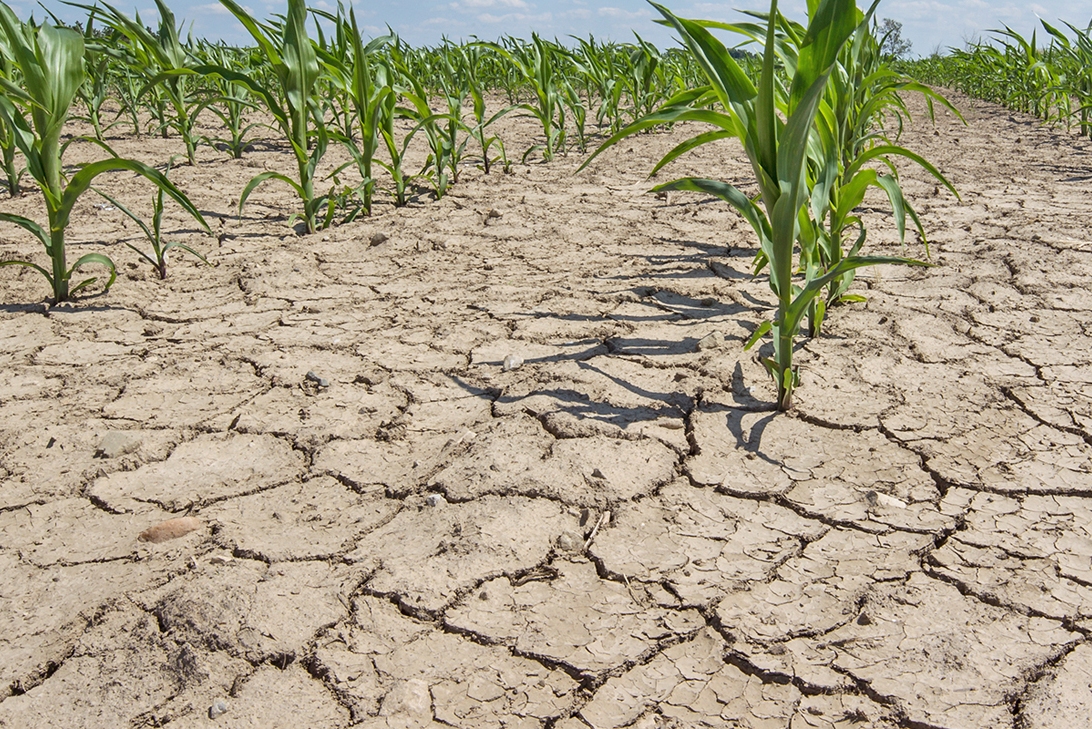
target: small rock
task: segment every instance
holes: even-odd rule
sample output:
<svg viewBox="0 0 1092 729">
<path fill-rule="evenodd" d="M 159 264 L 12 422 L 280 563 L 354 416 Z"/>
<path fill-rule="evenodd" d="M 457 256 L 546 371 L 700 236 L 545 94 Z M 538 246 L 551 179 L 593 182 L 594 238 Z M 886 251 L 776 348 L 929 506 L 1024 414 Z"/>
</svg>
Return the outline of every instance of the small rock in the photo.
<svg viewBox="0 0 1092 729">
<path fill-rule="evenodd" d="M 389 375 L 385 370 L 375 368 L 357 375 L 353 382 L 360 384 L 364 384 L 370 387 L 376 386 L 383 383 L 388 379 Z"/>
<path fill-rule="evenodd" d="M 228 709 L 227 704 L 223 701 L 217 701 L 209 707 L 208 714 L 210 719 L 216 719 L 226 713 Z"/>
<path fill-rule="evenodd" d="M 701 339 L 697 344 L 697 350 L 702 351 L 720 348 L 724 342 L 724 335 L 719 332 L 712 332 Z"/>
<path fill-rule="evenodd" d="M 524 362 L 523 358 L 516 355 L 508 354 L 503 361 L 502 368 L 505 371 L 512 371 L 520 368 Z"/>
<path fill-rule="evenodd" d="M 606 478 L 602 471 L 599 468 L 595 468 L 591 475 L 593 478 L 602 479 Z"/>
<path fill-rule="evenodd" d="M 389 236 L 382 232 L 377 232 L 370 237 L 369 242 L 372 247 L 377 246 L 389 240 Z"/>
<path fill-rule="evenodd" d="M 144 542 L 159 543 L 179 538 L 201 527 L 201 521 L 194 517 L 183 517 L 164 521 L 141 532 L 137 539 Z"/>
<path fill-rule="evenodd" d="M 328 380 L 318 375 L 312 371 L 308 371 L 305 376 L 307 380 L 316 383 L 320 387 L 325 388 L 329 387 L 330 384 Z"/>
<path fill-rule="evenodd" d="M 431 494 L 426 497 L 425 502 L 428 507 L 438 507 L 443 506 L 446 502 L 445 498 L 440 494 Z"/>
<path fill-rule="evenodd" d="M 222 555 L 218 554 L 210 557 L 208 562 L 212 565 L 224 565 L 229 564 L 234 562 L 234 558 L 229 555 Z"/>
<path fill-rule="evenodd" d="M 432 714 L 432 700 L 428 684 L 419 679 L 411 679 L 397 684 L 383 697 L 379 712 L 379 716 L 410 716 L 414 717 L 431 718 Z"/>
<path fill-rule="evenodd" d="M 103 438 L 95 454 L 98 458 L 113 458 L 137 451 L 142 443 L 139 435 L 130 431 L 110 431 Z"/>
<path fill-rule="evenodd" d="M 498 219 L 502 217 L 502 213 L 496 210 L 491 208 L 485 215 L 485 222 L 487 225 L 489 221 L 494 219 Z"/>
<path fill-rule="evenodd" d="M 567 552 L 578 552 L 582 550 L 583 544 L 583 540 L 577 535 L 567 531 L 559 535 L 557 544 L 560 550 Z"/>
</svg>

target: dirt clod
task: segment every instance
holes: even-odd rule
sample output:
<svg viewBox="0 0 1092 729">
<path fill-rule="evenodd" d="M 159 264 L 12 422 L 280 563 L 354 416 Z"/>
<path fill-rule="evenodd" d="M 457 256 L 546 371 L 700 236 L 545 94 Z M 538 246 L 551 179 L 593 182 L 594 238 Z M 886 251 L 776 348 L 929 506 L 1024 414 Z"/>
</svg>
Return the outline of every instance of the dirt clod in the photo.
<svg viewBox="0 0 1092 729">
<path fill-rule="evenodd" d="M 202 522 L 194 517 L 183 517 L 164 521 L 141 532 L 137 539 L 144 542 L 160 543 L 182 537 L 200 528 Z"/>
</svg>

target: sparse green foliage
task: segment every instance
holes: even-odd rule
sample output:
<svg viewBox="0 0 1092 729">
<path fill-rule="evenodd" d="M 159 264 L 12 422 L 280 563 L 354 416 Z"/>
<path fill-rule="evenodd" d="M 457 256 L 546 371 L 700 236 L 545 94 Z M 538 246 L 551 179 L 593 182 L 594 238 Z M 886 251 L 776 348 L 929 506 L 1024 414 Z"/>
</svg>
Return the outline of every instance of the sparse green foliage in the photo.
<svg viewBox="0 0 1092 729">
<path fill-rule="evenodd" d="M 1080 135 L 1092 137 L 1092 24 L 1083 29 L 1070 23 L 1064 23 L 1068 33 L 1044 20 L 1040 22 L 1046 31 L 1047 45 L 1041 45 L 1034 30 L 1029 38 L 1006 26 L 1002 29 L 990 31 L 996 35 L 991 42 L 976 43 L 964 49 L 952 49 L 948 55 L 936 55 L 902 65 L 905 71 L 925 83 L 953 88 L 980 99 L 1002 104 L 1018 111 L 1034 114 L 1043 120 L 1071 126 L 1076 119 Z"/>
<path fill-rule="evenodd" d="M 167 278 L 167 253 L 175 248 L 189 253 L 207 265 L 211 265 L 204 256 L 188 245 L 175 241 L 168 242 L 163 240 L 162 228 L 165 188 L 159 187 L 152 201 L 152 223 L 151 227 L 138 215 L 133 212 L 113 197 L 100 190 L 95 190 L 137 224 L 152 247 L 151 255 L 131 243 L 126 242 L 126 246 L 133 250 L 144 260 L 153 266 L 161 280 Z M 169 176 L 170 164 L 168 164 L 164 177 Z"/>
<path fill-rule="evenodd" d="M 83 36 L 73 30 L 50 25 L 34 26 L 22 24 L 5 4 L 0 3 L 0 26 L 8 40 L 14 61 L 21 73 L 24 88 L 0 77 L 0 85 L 6 93 L 0 96 L 0 111 L 15 131 L 16 141 L 27 162 L 29 171 L 44 196 L 49 228 L 44 228 L 29 218 L 0 212 L 0 220 L 15 224 L 34 234 L 43 244 L 51 261 L 51 268 L 47 269 L 32 262 L 11 260 L 0 262 L 0 266 L 25 266 L 41 272 L 50 283 L 56 302 L 65 301 L 73 293 L 94 283 L 96 278 L 85 279 L 74 286 L 69 285 L 73 274 L 80 266 L 94 264 L 105 266 L 110 275 L 104 287 L 109 289 L 116 277 L 115 264 L 102 253 L 86 253 L 69 268 L 66 257 L 65 234 L 74 205 L 96 177 L 104 173 L 126 170 L 140 174 L 171 196 L 207 230 L 206 222 L 187 197 L 160 172 L 140 162 L 114 157 L 85 165 L 66 181 L 62 164 L 61 134 L 78 90 L 85 79 Z"/>
<path fill-rule="evenodd" d="M 770 333 L 773 338 L 773 356 L 762 359 L 778 388 L 777 405 L 782 410 L 790 408 L 799 376 L 792 359 L 796 338 L 805 318 L 811 318 L 816 334 L 828 301 L 844 297 L 849 275 L 858 268 L 883 263 L 926 265 L 910 258 L 865 255 L 862 251 L 867 236 L 863 223 L 853 212 L 870 185 L 880 186 L 898 206 L 896 214 L 901 230 L 904 199 L 894 176 L 882 177 L 864 164 L 893 155 L 908 156 L 933 171 L 932 166 L 904 148 L 875 142 L 883 138 L 876 125 L 885 104 L 899 106 L 896 93 L 869 106 L 875 74 L 863 76 L 852 59 L 865 45 L 850 40 L 868 33 L 871 14 L 858 11 L 854 0 L 820 0 L 811 4 L 808 26 L 794 24 L 780 14 L 774 0 L 768 14 L 754 14 L 760 23 L 729 24 L 681 19 L 662 6 L 652 3 L 683 41 L 705 76 L 705 84 L 676 95 L 657 110 L 622 129 L 601 146 L 596 155 L 624 138 L 660 125 L 687 121 L 707 124 L 714 128 L 678 145 L 655 166 L 653 174 L 688 151 L 707 143 L 728 138 L 738 138 L 752 166 L 759 195 L 753 200 L 733 185 L 714 179 L 685 178 L 657 186 L 655 190 L 691 190 L 714 195 L 736 208 L 752 226 L 761 244 L 755 273 L 768 268 L 770 285 L 777 300 L 776 314 L 753 333 L 748 348 Z M 710 29 L 731 30 L 763 43 L 761 71 L 756 83 Z M 860 229 L 855 242 L 844 251 L 841 236 L 850 225 Z"/>
</svg>

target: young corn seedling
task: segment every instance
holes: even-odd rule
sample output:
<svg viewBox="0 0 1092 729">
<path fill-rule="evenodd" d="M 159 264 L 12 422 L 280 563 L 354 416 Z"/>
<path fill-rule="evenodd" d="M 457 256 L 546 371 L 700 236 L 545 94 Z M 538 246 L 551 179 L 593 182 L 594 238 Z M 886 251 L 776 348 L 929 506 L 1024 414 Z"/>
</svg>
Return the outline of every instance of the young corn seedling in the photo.
<svg viewBox="0 0 1092 729">
<path fill-rule="evenodd" d="M 374 169 L 378 164 L 376 158 L 388 116 L 393 117 L 397 93 L 393 85 L 393 72 L 379 54 L 380 50 L 395 38 L 391 35 L 379 37 L 364 45 L 354 10 L 350 9 L 348 21 L 340 14 L 333 19 L 339 24 L 339 32 L 348 39 L 349 52 L 343 56 L 322 52 L 322 60 L 332 79 L 344 89 L 352 114 L 352 121 L 338 139 L 350 153 L 362 178 L 359 193 L 363 214 L 371 215 L 376 183 Z M 393 136 L 393 119 L 391 128 Z"/>
<path fill-rule="evenodd" d="M 399 88 L 399 95 L 409 102 L 409 106 L 398 108 L 398 115 L 416 124 L 404 139 L 402 145 L 403 155 L 411 139 L 419 132 L 424 132 L 430 153 L 420 172 L 414 178 L 431 180 L 437 198 L 443 197 L 452 181 L 451 172 L 457 165 L 465 145 L 461 149 L 451 141 L 457 133 L 459 120 L 449 112 L 434 112 L 429 103 L 429 92 L 425 89 L 421 75 L 413 68 L 411 59 L 415 56 L 409 48 L 398 44 L 392 50 L 392 60 L 400 75 L 403 86 Z M 446 129 L 451 124 L 450 135 Z"/>
<path fill-rule="evenodd" d="M 102 7 L 71 4 L 89 11 L 92 18 L 98 17 L 119 36 L 127 40 L 128 50 L 138 70 L 148 78 L 146 85 L 138 94 L 138 98 L 150 92 L 161 94 L 174 113 L 169 118 L 164 107 L 160 107 L 164 129 L 173 128 L 184 142 L 188 164 L 195 164 L 196 146 L 199 138 L 195 130 L 197 115 L 202 103 L 201 94 L 194 87 L 192 77 L 177 73 L 194 65 L 187 48 L 181 42 L 174 15 L 163 0 L 155 0 L 160 16 L 159 30 L 154 34 L 145 27 L 138 16 L 133 20 L 107 3 L 102 3 Z M 91 46 L 96 53 L 110 53 L 117 47 L 114 41 Z"/>
<path fill-rule="evenodd" d="M 497 135 L 490 134 L 487 130 L 495 122 L 514 109 L 514 106 L 507 106 L 488 116 L 485 95 L 486 87 L 479 76 L 488 56 L 488 49 L 478 45 L 461 45 L 453 48 L 456 58 L 456 63 L 460 66 L 468 84 L 468 89 L 472 102 L 473 123 L 466 126 L 468 133 L 482 149 L 482 169 L 487 175 L 493 163 L 500 161 L 505 171 L 510 170 L 503 142 Z M 499 155 L 494 157 L 492 153 L 493 146 L 497 148 Z"/>
<path fill-rule="evenodd" d="M 864 19 L 854 0 L 816 0 L 809 3 L 809 20 L 793 66 L 784 69 L 787 85 L 778 77 L 778 28 L 784 22 L 772 0 L 767 23 L 759 82 L 757 88 L 724 45 L 706 29 L 716 23 L 678 18 L 665 7 L 652 3 L 679 35 L 705 77 L 706 84 L 668 100 L 661 109 L 631 124 L 606 141 L 596 154 L 624 138 L 660 124 L 693 121 L 711 125 L 715 128 L 682 143 L 666 155 L 656 169 L 685 152 L 714 140 L 739 138 L 754 172 L 759 194 L 754 201 L 728 182 L 688 177 L 658 186 L 655 190 L 692 190 L 713 194 L 736 208 L 753 227 L 769 270 L 769 282 L 778 304 L 774 317 L 757 328 L 747 346 L 751 346 L 768 333 L 773 335 L 773 356 L 762 359 L 777 388 L 777 408 L 787 411 L 792 405 L 792 395 L 800 380 L 793 358 L 795 339 L 812 303 L 829 283 L 855 268 L 881 263 L 925 264 L 911 259 L 860 255 L 864 239 L 861 235 L 844 258 L 829 268 L 805 265 L 816 256 L 800 233 L 803 225 L 813 225 L 808 204 L 814 191 L 808 177 L 808 149 L 816 131 L 816 119 L 832 71 L 843 46 Z"/>
<path fill-rule="evenodd" d="M 20 193 L 20 180 L 24 171 L 20 167 L 17 157 L 16 129 L 13 120 L 9 119 L 0 106 L 0 159 L 5 177 L 7 189 L 10 197 L 17 197 Z M 10 46 L 4 32 L 0 29 L 0 77 L 13 84 L 18 81 L 15 75 L 16 68 L 14 64 Z"/>
<path fill-rule="evenodd" d="M 317 231 L 324 222 L 318 215 L 327 205 L 327 195 L 315 195 L 314 185 L 316 169 L 328 146 L 328 134 L 319 108 L 316 87 L 321 71 L 315 48 L 307 34 L 306 25 L 307 12 L 304 0 L 288 0 L 288 11 L 281 31 L 259 23 L 242 7 L 233 0 L 221 0 L 222 4 L 238 19 L 254 39 L 273 69 L 277 86 L 265 85 L 256 72 L 246 73 L 211 64 L 195 66 L 190 72 L 219 77 L 242 86 L 262 101 L 280 131 L 288 140 L 297 164 L 296 180 L 276 171 L 262 172 L 250 180 L 241 194 L 239 205 L 240 212 L 252 192 L 269 179 L 282 182 L 294 190 L 303 204 L 302 218 L 308 233 Z"/>
<path fill-rule="evenodd" d="M 962 120 L 961 115 L 944 97 L 925 86 L 895 73 L 888 65 L 881 51 L 882 43 L 872 32 L 873 5 L 839 55 L 816 117 L 816 134 L 809 152 L 809 184 L 812 188 L 811 207 L 813 226 L 801 221 L 801 235 L 813 243 L 803 247 L 816 255 L 803 263 L 814 272 L 832 270 L 846 256 L 847 242 L 865 235 L 865 222 L 856 212 L 869 188 L 881 189 L 890 203 L 901 242 L 905 240 L 906 219 L 909 215 L 927 249 L 927 234 L 910 202 L 905 198 L 893 158 L 900 157 L 917 164 L 958 197 L 954 187 L 930 162 L 896 142 L 909 113 L 901 94 L 911 92 L 924 95 L 931 119 L 934 101 L 942 104 Z M 847 291 L 856 276 L 855 268 L 828 282 L 826 294 L 814 299 L 808 313 L 809 336 L 818 336 L 828 307 L 864 299 Z M 793 48 L 798 49 L 805 30 L 787 23 Z M 876 161 L 886 167 L 883 174 L 871 167 Z M 894 126 L 894 135 L 886 127 Z"/>
<path fill-rule="evenodd" d="M 210 146 L 225 151 L 235 159 L 241 159 L 244 153 L 250 148 L 251 140 L 249 136 L 252 130 L 266 126 L 261 122 L 248 122 L 245 114 L 258 108 L 250 99 L 250 95 L 244 86 L 218 77 L 213 77 L 215 81 L 215 95 L 205 99 L 194 110 L 195 119 L 205 108 L 220 120 L 226 135 L 221 137 L 205 135 L 201 137 L 202 141 Z M 210 46 L 204 55 L 208 62 L 222 67 L 243 70 L 238 64 L 238 54 L 222 46 Z"/>
<path fill-rule="evenodd" d="M 13 260 L 0 262 L 0 266 L 23 266 L 38 271 L 49 281 L 56 302 L 64 302 L 72 294 L 94 283 L 96 278 L 85 279 L 74 286 L 70 285 L 74 271 L 83 265 L 94 264 L 104 266 L 110 275 L 104 287 L 109 288 L 117 277 L 113 260 L 101 253 L 88 253 L 80 257 L 71 268 L 67 265 L 65 234 L 73 208 L 79 198 L 100 174 L 126 170 L 142 175 L 173 198 L 208 231 L 208 226 L 192 202 L 160 172 L 140 162 L 115 157 L 84 165 L 66 183 L 62 166 L 60 137 L 79 87 L 85 80 L 83 36 L 75 31 L 50 25 L 37 26 L 23 25 L 6 4 L 0 3 L 0 25 L 10 44 L 14 60 L 21 73 L 25 89 L 1 77 L 0 111 L 15 129 L 17 144 L 27 160 L 29 172 L 44 195 L 48 223 L 46 228 L 27 218 L 0 212 L 0 219 L 22 227 L 41 241 L 51 261 L 50 270 L 32 262 Z"/>
<path fill-rule="evenodd" d="M 191 254 L 207 265 L 211 265 L 205 257 L 189 246 L 178 241 L 164 242 L 162 235 L 162 225 L 165 190 L 159 187 L 152 202 L 152 226 L 148 226 L 141 217 L 134 213 L 113 197 L 100 190 L 95 191 L 137 224 L 152 248 L 151 254 L 142 250 L 132 243 L 126 242 L 125 245 L 135 252 L 144 260 L 153 266 L 161 280 L 167 279 L 167 252 L 176 248 Z M 168 177 L 170 170 L 169 162 L 164 176 Z"/>
<path fill-rule="evenodd" d="M 615 47 L 611 44 L 598 44 L 592 36 L 587 40 L 573 37 L 579 45 L 572 54 L 574 69 L 583 84 L 586 108 L 596 107 L 596 124 L 600 130 L 609 125 L 612 132 L 618 131 L 621 126 L 615 122 L 620 118 L 618 111 L 624 86 L 620 81 L 621 69 L 617 67 Z"/>
<path fill-rule="evenodd" d="M 544 161 L 552 160 L 556 152 L 562 149 L 565 141 L 563 77 L 559 71 L 559 58 L 563 53 L 563 49 L 547 42 L 533 33 L 531 45 L 509 38 L 506 47 L 493 43 L 485 44 L 508 60 L 514 71 L 531 90 L 534 96 L 534 103 L 520 103 L 515 106 L 528 112 L 538 120 L 542 127 L 545 140 L 542 145 L 534 145 L 524 153 L 524 161 L 537 151 L 541 151 Z"/>
<path fill-rule="evenodd" d="M 635 33 L 638 45 L 630 48 L 626 62 L 626 72 L 623 82 L 630 100 L 632 119 L 636 120 L 652 112 L 659 101 L 663 98 L 658 91 L 665 86 L 663 75 L 662 58 L 658 50 Z"/>
</svg>

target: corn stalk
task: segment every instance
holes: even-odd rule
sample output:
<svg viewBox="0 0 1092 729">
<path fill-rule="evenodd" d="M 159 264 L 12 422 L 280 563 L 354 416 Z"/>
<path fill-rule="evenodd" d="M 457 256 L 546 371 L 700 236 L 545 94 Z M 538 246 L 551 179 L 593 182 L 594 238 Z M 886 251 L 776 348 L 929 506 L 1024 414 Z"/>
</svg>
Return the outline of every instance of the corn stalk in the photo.
<svg viewBox="0 0 1092 729">
<path fill-rule="evenodd" d="M 240 21 L 253 38 L 272 67 L 277 86 L 263 84 L 256 70 L 248 73 L 213 64 L 199 65 L 186 72 L 218 77 L 242 86 L 263 102 L 279 130 L 288 140 L 297 164 L 297 174 L 295 179 L 274 171 L 262 172 L 250 180 L 241 194 L 239 206 L 241 212 L 250 195 L 258 186 L 269 180 L 280 181 L 292 188 L 303 203 L 303 219 L 307 233 L 313 233 L 326 223 L 318 215 L 327 203 L 327 195 L 316 195 L 314 186 L 316 169 L 328 146 L 328 136 L 319 106 L 316 85 L 321 73 L 315 48 L 307 34 L 305 0 L 288 0 L 288 10 L 283 27 L 279 30 L 257 21 L 241 6 L 233 0 L 221 0 L 222 4 Z"/>
<path fill-rule="evenodd" d="M 595 154 L 629 136 L 659 125 L 690 121 L 712 125 L 713 129 L 680 144 L 662 160 L 657 169 L 685 152 L 715 140 L 738 138 L 750 162 L 760 194 L 754 201 L 730 183 L 710 179 L 684 178 L 658 186 L 656 190 L 694 190 L 715 195 L 737 209 L 754 228 L 769 272 L 769 283 L 778 302 L 775 317 L 759 326 L 747 344 L 751 346 L 768 333 L 773 334 L 773 356 L 762 360 L 777 385 L 777 408 L 787 410 L 800 377 L 793 361 L 795 338 L 814 301 L 830 283 L 857 268 L 882 263 L 925 265 L 913 259 L 862 255 L 863 232 L 843 258 L 830 266 L 812 265 L 818 259 L 813 240 L 800 232 L 814 226 L 809 203 L 816 189 L 809 177 L 808 150 L 817 136 L 816 122 L 832 71 L 845 44 L 865 18 L 853 0 L 812 0 L 809 4 L 809 23 L 796 45 L 792 65 L 784 68 L 787 94 L 778 75 L 779 57 L 788 57 L 777 34 L 778 27 L 789 27 L 773 0 L 766 24 L 761 72 L 757 88 L 728 50 L 707 28 L 725 25 L 679 18 L 662 6 L 652 3 L 679 35 L 708 83 L 669 99 L 661 109 L 634 122 L 606 141 Z"/>
</svg>

